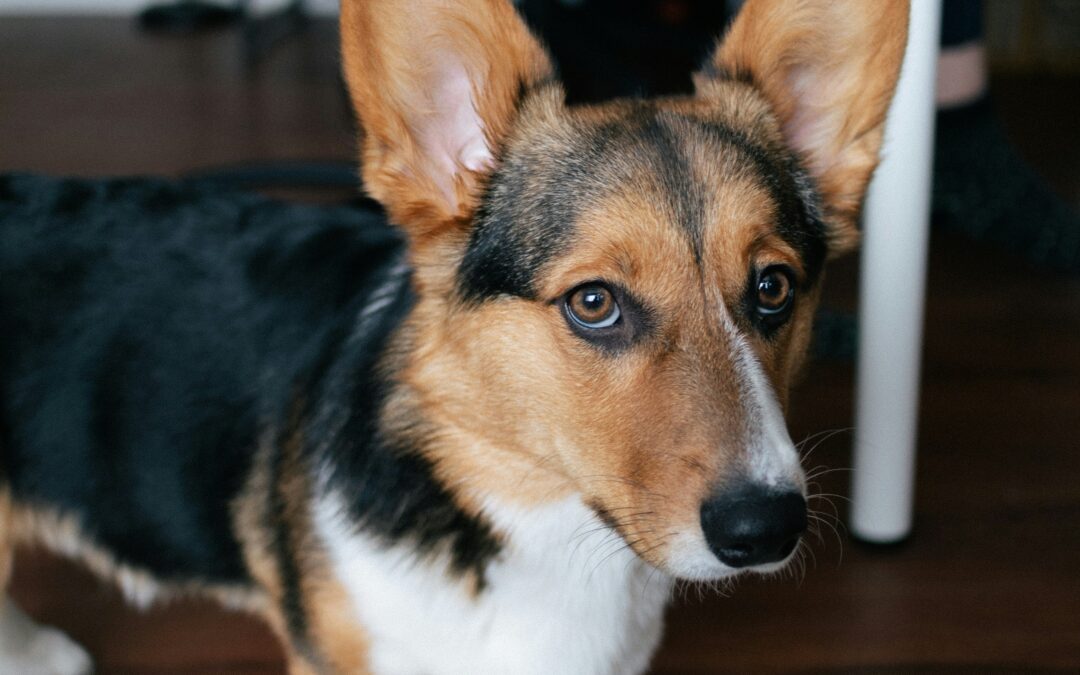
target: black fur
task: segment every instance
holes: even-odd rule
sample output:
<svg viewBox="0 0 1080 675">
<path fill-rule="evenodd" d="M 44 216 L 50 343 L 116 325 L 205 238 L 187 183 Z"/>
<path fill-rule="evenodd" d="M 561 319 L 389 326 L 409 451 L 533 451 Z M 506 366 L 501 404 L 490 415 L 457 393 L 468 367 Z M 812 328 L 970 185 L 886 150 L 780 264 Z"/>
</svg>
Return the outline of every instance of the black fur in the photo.
<svg viewBox="0 0 1080 675">
<path fill-rule="evenodd" d="M 486 524 L 461 512 L 420 453 L 380 434 L 375 419 L 393 373 L 377 373 L 375 365 L 414 302 L 407 269 L 389 302 L 378 311 L 361 314 L 403 256 L 403 241 L 376 210 L 284 205 L 250 195 L 217 193 L 205 188 L 152 180 L 86 181 L 8 175 L 0 178 L 0 474 L 19 502 L 49 506 L 77 518 L 88 535 L 124 562 L 165 579 L 242 583 L 248 581 L 230 522 L 230 504 L 245 483 L 260 439 L 288 436 L 290 421 L 303 426 L 302 454 L 309 466 L 327 460 L 358 524 L 389 538 L 416 537 L 427 546 L 448 541 L 461 567 L 481 567 L 499 548 Z"/>
</svg>

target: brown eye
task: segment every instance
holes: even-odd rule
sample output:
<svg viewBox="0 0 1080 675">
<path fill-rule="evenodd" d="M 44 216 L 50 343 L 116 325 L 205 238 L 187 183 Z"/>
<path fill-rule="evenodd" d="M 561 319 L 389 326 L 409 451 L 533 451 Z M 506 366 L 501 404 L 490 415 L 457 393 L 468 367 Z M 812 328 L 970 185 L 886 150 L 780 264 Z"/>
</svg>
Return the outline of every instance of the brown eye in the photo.
<svg viewBox="0 0 1080 675">
<path fill-rule="evenodd" d="M 789 273 L 783 266 L 771 266 L 762 271 L 757 280 L 756 310 L 763 318 L 778 318 L 790 308 L 794 294 L 794 287 Z"/>
<path fill-rule="evenodd" d="M 591 283 L 578 287 L 567 296 L 565 303 L 567 314 L 571 320 L 581 327 L 589 329 L 600 329 L 612 326 L 618 321 L 621 315 L 621 310 L 611 290 L 603 284 L 595 283 Z"/>
</svg>

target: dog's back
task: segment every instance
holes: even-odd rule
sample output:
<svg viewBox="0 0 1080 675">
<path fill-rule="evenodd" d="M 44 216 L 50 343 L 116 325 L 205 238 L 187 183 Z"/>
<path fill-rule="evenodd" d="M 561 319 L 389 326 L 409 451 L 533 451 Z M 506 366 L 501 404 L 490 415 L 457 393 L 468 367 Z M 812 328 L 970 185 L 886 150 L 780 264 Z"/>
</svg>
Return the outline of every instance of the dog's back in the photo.
<svg viewBox="0 0 1080 675">
<path fill-rule="evenodd" d="M 75 530 L 111 551 L 119 563 L 144 569 L 165 580 L 243 583 L 248 579 L 232 528 L 230 505 L 241 490 L 266 421 L 284 419 L 296 390 L 317 385 L 319 369 L 348 335 L 357 312 L 399 253 L 400 240 L 377 213 L 342 209 L 333 211 L 281 206 L 256 197 L 220 194 L 158 181 L 76 181 L 13 176 L 0 182 L 0 472 L 14 499 L 58 516 L 54 539 L 71 538 Z"/>
</svg>

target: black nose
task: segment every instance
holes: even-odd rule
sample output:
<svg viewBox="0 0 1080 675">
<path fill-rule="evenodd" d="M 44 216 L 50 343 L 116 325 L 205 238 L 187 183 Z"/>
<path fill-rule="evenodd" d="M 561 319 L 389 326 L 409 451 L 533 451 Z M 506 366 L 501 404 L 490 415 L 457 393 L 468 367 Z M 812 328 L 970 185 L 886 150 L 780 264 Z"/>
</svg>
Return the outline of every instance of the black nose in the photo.
<svg viewBox="0 0 1080 675">
<path fill-rule="evenodd" d="M 743 485 L 735 489 L 723 492 L 707 500 L 701 507 L 701 523 L 709 548 L 726 565 L 737 568 L 752 566 L 783 560 L 795 549 L 801 534 L 807 527 L 806 501 L 798 492 L 776 490 L 765 487 Z"/>
</svg>

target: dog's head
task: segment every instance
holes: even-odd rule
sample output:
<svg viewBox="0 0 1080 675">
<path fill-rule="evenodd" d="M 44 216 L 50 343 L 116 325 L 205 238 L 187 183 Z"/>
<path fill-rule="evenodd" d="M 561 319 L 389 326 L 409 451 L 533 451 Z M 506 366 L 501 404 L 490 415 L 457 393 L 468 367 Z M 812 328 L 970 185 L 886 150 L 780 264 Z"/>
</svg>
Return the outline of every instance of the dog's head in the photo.
<svg viewBox="0 0 1080 675">
<path fill-rule="evenodd" d="M 442 479 L 476 507 L 486 495 L 534 503 L 577 492 L 642 558 L 681 578 L 716 579 L 740 569 L 774 570 L 790 556 L 806 523 L 804 475 L 783 418 L 788 389 L 805 356 L 826 260 L 855 246 L 861 201 L 878 157 L 884 119 L 906 42 L 907 5 L 902 2 L 750 1 L 699 74 L 694 96 L 568 108 L 548 58 L 508 3 L 483 0 L 355 0 L 342 6 L 344 69 L 362 128 L 364 185 L 407 234 L 419 302 L 409 322 L 410 357 L 398 375 L 411 393 L 393 405 L 420 408 L 436 432 L 426 448 Z"/>
</svg>

